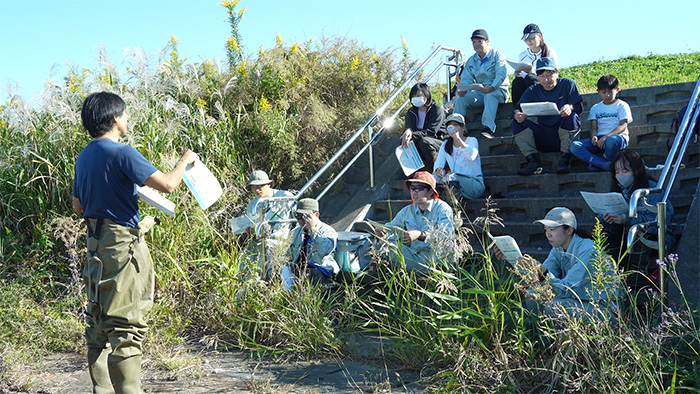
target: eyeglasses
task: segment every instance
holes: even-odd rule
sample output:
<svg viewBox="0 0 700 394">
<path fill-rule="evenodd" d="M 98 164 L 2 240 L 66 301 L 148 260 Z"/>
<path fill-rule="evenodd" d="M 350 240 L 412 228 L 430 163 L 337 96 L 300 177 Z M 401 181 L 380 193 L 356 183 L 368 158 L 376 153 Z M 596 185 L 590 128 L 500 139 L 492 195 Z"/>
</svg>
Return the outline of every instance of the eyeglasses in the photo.
<svg viewBox="0 0 700 394">
<path fill-rule="evenodd" d="M 413 192 L 418 192 L 423 191 L 428 189 L 428 187 L 422 186 L 413 186 L 415 187 L 410 187 L 410 191 Z"/>
</svg>

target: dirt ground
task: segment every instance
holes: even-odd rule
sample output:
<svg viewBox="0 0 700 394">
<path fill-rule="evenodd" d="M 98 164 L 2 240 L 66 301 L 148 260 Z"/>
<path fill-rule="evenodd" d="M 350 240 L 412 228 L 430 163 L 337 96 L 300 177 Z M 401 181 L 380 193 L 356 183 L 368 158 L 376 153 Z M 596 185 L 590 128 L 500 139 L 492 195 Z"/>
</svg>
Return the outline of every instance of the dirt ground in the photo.
<svg viewBox="0 0 700 394">
<path fill-rule="evenodd" d="M 341 360 L 330 357 L 308 361 L 275 361 L 255 358 L 250 352 L 238 351 L 221 351 L 190 348 L 180 353 L 183 359 L 192 358 L 194 362 L 183 363 L 186 367 L 173 371 L 156 368 L 150 360 L 144 360 L 142 383 L 145 393 L 295 393 L 299 394 L 314 393 L 422 393 L 427 391 L 416 372 L 404 370 L 392 370 L 389 366 L 365 362 Z M 16 387 L 8 388 L 0 384 L 0 394 L 19 393 L 44 394 L 78 394 L 91 392 L 91 385 L 85 357 L 78 353 L 57 353 L 45 358 L 44 369 L 36 372 L 30 387 L 22 389 Z"/>
</svg>

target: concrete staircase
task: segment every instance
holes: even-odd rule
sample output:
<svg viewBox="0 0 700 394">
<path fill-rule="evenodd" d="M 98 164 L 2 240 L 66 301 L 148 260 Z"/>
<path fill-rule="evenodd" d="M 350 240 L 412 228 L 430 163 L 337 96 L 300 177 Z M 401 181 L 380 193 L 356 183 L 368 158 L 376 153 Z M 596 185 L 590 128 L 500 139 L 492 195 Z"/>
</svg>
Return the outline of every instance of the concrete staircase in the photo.
<svg viewBox="0 0 700 394">
<path fill-rule="evenodd" d="M 486 187 L 484 198 L 475 200 L 462 200 L 460 208 L 467 216 L 466 225 L 482 214 L 486 197 L 491 196 L 506 227 L 491 227 L 492 235 L 509 234 L 517 240 L 524 252 L 540 259 L 544 258 L 550 249 L 541 227 L 532 224 L 533 220 L 542 218 L 551 207 L 564 206 L 571 208 L 584 229 L 590 232 L 595 222 L 595 216 L 581 197 L 579 191 L 608 192 L 611 182 L 609 173 L 591 173 L 584 163 L 573 157 L 571 174 L 555 175 L 554 170 L 559 158 L 559 153 L 541 154 L 545 174 L 525 177 L 515 175 L 516 170 L 525 165 L 524 158 L 514 144 L 510 124 L 513 104 L 508 103 L 500 106 L 497 117 L 496 137 L 490 140 L 478 139 Z M 386 132 L 374 147 L 376 186 L 370 189 L 368 179 L 368 157 L 361 157 L 338 186 L 321 201 L 322 219 L 341 232 L 351 229 L 354 222 L 369 218 L 380 221 L 388 221 L 390 217 L 410 202 L 410 196 L 403 184 L 403 177 L 393 153 L 398 143 L 398 131 Z M 630 148 L 639 151 L 648 167 L 652 168 L 664 163 L 673 135 L 670 129 L 671 121 L 681 107 L 688 103 L 696 82 L 683 83 L 623 90 L 619 96 L 631 106 L 634 121 L 630 126 Z M 700 176 L 700 144 L 695 140 L 689 147 L 683 162 L 686 167 L 679 171 L 670 199 L 676 212 L 671 223 L 678 236 L 682 234 L 693 199 L 697 193 Z M 588 109 L 600 100 L 597 93 L 584 95 L 583 129 L 580 137 L 587 138 L 589 134 Z M 481 128 L 479 111 L 467 115 L 467 127 L 477 139 Z M 662 170 L 657 169 L 649 171 L 657 180 Z"/>
</svg>

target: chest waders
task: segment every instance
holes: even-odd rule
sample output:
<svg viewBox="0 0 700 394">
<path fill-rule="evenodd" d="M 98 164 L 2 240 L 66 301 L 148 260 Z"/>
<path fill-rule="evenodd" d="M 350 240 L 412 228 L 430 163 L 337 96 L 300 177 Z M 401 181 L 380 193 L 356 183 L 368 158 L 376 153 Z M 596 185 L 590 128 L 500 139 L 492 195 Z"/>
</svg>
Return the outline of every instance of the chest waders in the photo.
<svg viewBox="0 0 700 394">
<path fill-rule="evenodd" d="M 87 252 L 85 268 L 83 272 L 88 300 L 86 315 L 87 320 L 86 335 L 88 350 L 88 363 L 93 385 L 93 393 L 105 394 L 110 393 L 142 393 L 140 385 L 141 345 L 147 331 L 146 314 L 152 307 L 155 281 L 153 265 L 144 237 L 157 220 L 152 217 L 145 217 L 135 228 L 131 229 L 115 223 L 107 219 L 87 219 Z"/>
</svg>

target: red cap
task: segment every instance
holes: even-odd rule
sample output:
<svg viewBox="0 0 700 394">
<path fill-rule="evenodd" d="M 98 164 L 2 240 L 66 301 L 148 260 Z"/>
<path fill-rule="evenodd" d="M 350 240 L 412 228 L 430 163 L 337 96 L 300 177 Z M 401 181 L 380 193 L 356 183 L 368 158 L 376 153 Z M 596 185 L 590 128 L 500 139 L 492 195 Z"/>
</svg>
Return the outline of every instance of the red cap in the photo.
<svg viewBox="0 0 700 394">
<path fill-rule="evenodd" d="M 432 174 L 426 171 L 419 171 L 414 174 L 412 178 L 405 181 L 405 187 L 410 191 L 410 184 L 415 183 L 421 183 L 426 185 L 430 187 L 433 193 L 433 198 L 438 198 L 439 196 L 438 192 L 437 192 L 435 187 L 436 181 Z"/>
</svg>

